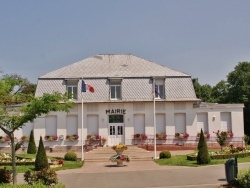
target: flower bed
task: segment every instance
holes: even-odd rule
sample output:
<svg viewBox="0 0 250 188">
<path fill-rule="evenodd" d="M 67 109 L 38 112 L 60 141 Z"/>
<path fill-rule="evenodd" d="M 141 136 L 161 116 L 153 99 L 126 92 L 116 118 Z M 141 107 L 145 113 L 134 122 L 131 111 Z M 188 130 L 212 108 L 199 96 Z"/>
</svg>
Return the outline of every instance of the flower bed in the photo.
<svg viewBox="0 0 250 188">
<path fill-rule="evenodd" d="M 241 158 L 250 156 L 250 150 L 246 148 L 240 147 L 233 147 L 233 145 L 228 146 L 230 147 L 226 147 L 222 150 L 224 151 L 210 151 L 209 154 L 212 160 L 213 159 L 227 159 L 232 157 L 236 157 Z M 197 157 L 198 153 L 195 153 L 187 155 L 187 160 L 195 161 Z"/>
<path fill-rule="evenodd" d="M 0 153 L 0 166 L 11 165 L 12 165 L 11 158 L 11 154 L 7 153 Z M 27 159 L 19 157 L 16 157 L 16 165 L 34 165 L 35 159 Z"/>
<path fill-rule="evenodd" d="M 49 160 L 49 164 L 51 168 L 55 168 L 63 166 L 64 162 L 64 161 L 60 159 L 59 160 L 51 159 L 53 160 Z"/>
</svg>

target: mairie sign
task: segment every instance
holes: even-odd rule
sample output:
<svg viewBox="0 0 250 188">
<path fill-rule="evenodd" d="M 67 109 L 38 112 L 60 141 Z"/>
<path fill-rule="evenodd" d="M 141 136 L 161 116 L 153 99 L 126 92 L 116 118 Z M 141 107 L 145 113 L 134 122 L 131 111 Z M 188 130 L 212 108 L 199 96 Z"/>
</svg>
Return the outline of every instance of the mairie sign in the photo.
<svg viewBox="0 0 250 188">
<path fill-rule="evenodd" d="M 106 114 L 126 114 L 126 109 L 108 109 L 107 111 L 106 109 Z"/>
</svg>

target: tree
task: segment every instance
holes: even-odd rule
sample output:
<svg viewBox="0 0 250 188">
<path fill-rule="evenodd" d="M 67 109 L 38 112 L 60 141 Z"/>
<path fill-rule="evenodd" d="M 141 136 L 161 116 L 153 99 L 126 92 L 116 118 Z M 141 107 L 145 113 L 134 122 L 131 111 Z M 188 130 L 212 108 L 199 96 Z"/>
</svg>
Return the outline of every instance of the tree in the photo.
<svg viewBox="0 0 250 188">
<path fill-rule="evenodd" d="M 47 169 L 49 166 L 47 157 L 43 142 L 41 135 L 40 138 L 39 142 L 38 151 L 36 156 L 35 165 L 35 169 L 38 171 L 43 169 Z"/>
<path fill-rule="evenodd" d="M 36 98 L 31 94 L 25 94 L 21 93 L 23 84 L 27 80 L 20 77 L 10 76 L 4 77 L 0 81 L 0 127 L 10 139 L 11 143 L 12 166 L 13 176 L 13 184 L 17 182 L 16 175 L 15 147 L 16 143 L 14 141 L 15 135 L 14 137 L 14 132 L 24 126 L 26 122 L 31 122 L 35 119 L 43 114 L 47 114 L 52 111 L 68 111 L 72 106 L 74 104 L 68 101 L 67 95 L 63 95 L 59 93 L 48 94 L 44 94 L 42 97 Z"/>
<path fill-rule="evenodd" d="M 37 150 L 34 137 L 34 132 L 35 131 L 31 130 L 29 140 L 27 151 L 28 154 L 36 154 Z"/>
<path fill-rule="evenodd" d="M 209 155 L 207 144 L 206 140 L 204 136 L 203 130 L 201 128 L 201 132 L 198 145 L 198 149 L 197 162 L 199 164 L 209 164 L 211 161 L 211 159 Z"/>
<path fill-rule="evenodd" d="M 215 133 L 217 138 L 216 139 L 216 140 L 220 146 L 221 148 L 221 152 L 222 150 L 224 145 L 225 147 L 226 143 L 226 140 L 228 136 L 228 133 L 224 131 L 220 131 L 218 130 L 217 132 L 213 132 Z"/>
<path fill-rule="evenodd" d="M 228 103 L 228 83 L 226 81 L 222 80 L 220 82 L 215 85 L 212 89 L 212 97 L 214 98 L 214 102 L 221 103 Z"/>
<path fill-rule="evenodd" d="M 237 66 L 235 67 L 234 71 L 230 72 L 227 77 L 227 81 L 229 86 L 228 93 L 228 101 L 231 103 L 244 103 L 245 108 L 244 109 L 244 129 L 246 134 L 250 136 L 250 62 L 239 62 Z"/>
<path fill-rule="evenodd" d="M 209 84 L 201 85 L 199 84 L 198 79 L 193 79 L 193 83 L 195 91 L 197 98 L 201 99 L 204 102 L 214 102 L 214 98 L 212 96 L 212 86 L 208 85 Z"/>
</svg>

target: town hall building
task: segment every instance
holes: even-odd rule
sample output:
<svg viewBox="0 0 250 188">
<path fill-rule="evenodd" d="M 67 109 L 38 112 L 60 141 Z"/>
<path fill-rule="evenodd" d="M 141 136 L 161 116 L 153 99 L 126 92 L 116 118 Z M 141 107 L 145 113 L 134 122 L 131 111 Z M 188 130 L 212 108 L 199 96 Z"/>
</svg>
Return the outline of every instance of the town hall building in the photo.
<svg viewBox="0 0 250 188">
<path fill-rule="evenodd" d="M 142 144 L 152 144 L 155 136 L 163 135 L 156 144 L 197 144 L 197 137 L 202 129 L 210 139 L 216 138 L 214 132 L 221 131 L 226 131 L 231 134 L 231 141 L 241 142 L 244 135 L 243 114 L 243 104 L 225 104 L 205 103 L 196 97 L 191 75 L 187 74 L 129 54 L 113 55 L 109 54 L 105 55 L 97 55 L 90 57 L 48 73 L 38 78 L 37 87 L 35 96 L 40 97 L 45 93 L 51 93 L 56 92 L 67 93 L 70 99 L 75 103 L 73 108 L 68 113 L 64 112 L 53 112 L 49 114 L 38 118 L 18 132 L 16 136 L 29 135 L 30 130 L 34 129 L 34 133 L 37 143 L 40 136 L 45 138 L 45 146 L 53 147 L 62 146 L 80 146 L 87 141 L 91 137 L 97 140 L 101 138 L 106 138 L 107 140 L 105 144 L 110 146 L 120 143 L 129 145 Z"/>
</svg>

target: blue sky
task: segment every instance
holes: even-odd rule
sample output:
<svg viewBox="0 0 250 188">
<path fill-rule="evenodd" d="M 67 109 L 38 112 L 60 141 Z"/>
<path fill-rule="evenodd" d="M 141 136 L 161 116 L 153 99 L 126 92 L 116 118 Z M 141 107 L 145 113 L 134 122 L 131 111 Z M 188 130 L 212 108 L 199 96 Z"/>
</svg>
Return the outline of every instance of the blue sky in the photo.
<svg viewBox="0 0 250 188">
<path fill-rule="evenodd" d="M 0 3 L 0 66 L 6 75 L 15 73 L 28 78 L 31 82 L 36 83 L 38 78 L 44 74 L 96 54 L 132 54 L 182 72 L 188 73 L 194 78 L 198 78 L 200 83 L 214 85 L 226 77 L 229 72 L 233 71 L 238 62 L 250 61 L 250 0 L 244 0 L 170 0 L 104 0 L 89 1 L 79 0 L 70 1 L 62 0 L 45 0 L 41 1 L 31 0 L 15 0 L 11 1 L 3 0 Z"/>
</svg>

